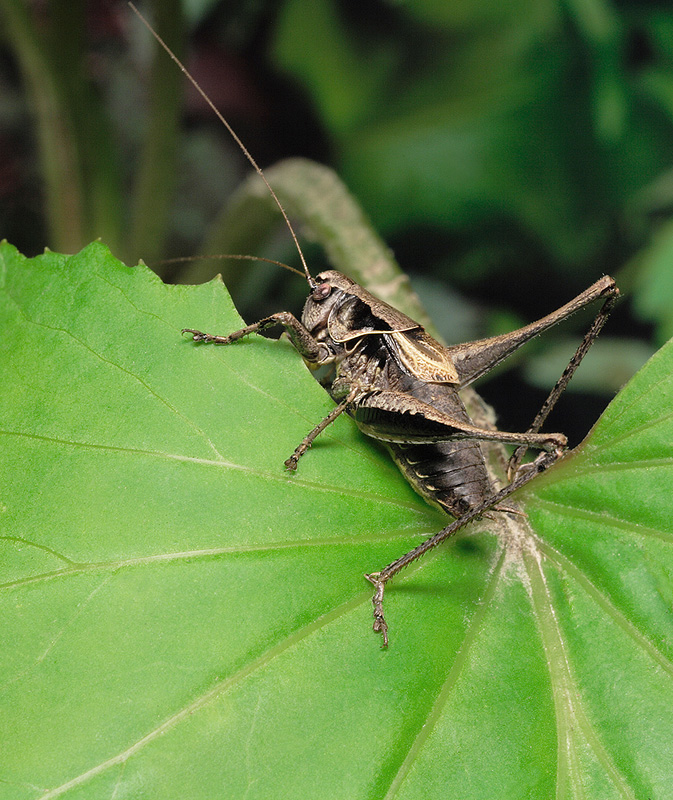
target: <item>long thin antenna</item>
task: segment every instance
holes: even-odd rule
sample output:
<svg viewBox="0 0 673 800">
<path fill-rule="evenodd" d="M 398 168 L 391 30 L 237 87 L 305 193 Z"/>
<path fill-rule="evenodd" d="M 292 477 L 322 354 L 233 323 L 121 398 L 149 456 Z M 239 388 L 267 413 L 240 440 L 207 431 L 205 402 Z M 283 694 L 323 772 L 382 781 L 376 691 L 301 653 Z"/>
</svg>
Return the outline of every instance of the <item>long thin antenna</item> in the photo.
<svg viewBox="0 0 673 800">
<path fill-rule="evenodd" d="M 297 269 L 282 262 L 276 260 L 258 256 L 243 254 L 219 254 L 215 255 L 201 255 L 163 259 L 157 262 L 153 262 L 150 266 L 164 265 L 189 262 L 201 260 L 209 261 L 218 259 L 247 260 L 269 263 L 281 267 L 298 275 L 304 278 L 304 272 Z"/>
<path fill-rule="evenodd" d="M 296 234 L 287 214 L 262 170 L 234 130 L 195 79 L 131 1 L 127 3 L 160 45 L 177 65 L 228 131 L 252 166 L 264 182 L 273 199 L 278 207 L 290 232 L 300 257 L 306 279 L 312 290 L 317 286 L 308 269 L 307 264 Z"/>
</svg>

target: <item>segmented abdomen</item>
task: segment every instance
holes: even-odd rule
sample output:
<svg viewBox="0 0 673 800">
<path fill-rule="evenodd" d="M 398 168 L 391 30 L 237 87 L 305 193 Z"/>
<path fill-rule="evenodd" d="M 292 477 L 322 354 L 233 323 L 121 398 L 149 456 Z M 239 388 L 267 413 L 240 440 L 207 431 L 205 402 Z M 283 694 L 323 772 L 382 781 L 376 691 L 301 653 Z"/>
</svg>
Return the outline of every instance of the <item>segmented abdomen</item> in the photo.
<svg viewBox="0 0 673 800">
<path fill-rule="evenodd" d="M 474 440 L 456 440 L 444 442 L 415 444 L 389 443 L 388 446 L 394 459 L 409 482 L 425 499 L 457 517 L 486 500 L 493 492 L 480 444 Z M 411 379 L 405 388 L 408 393 L 460 422 L 472 423 L 455 386 L 444 384 L 432 384 Z"/>
<path fill-rule="evenodd" d="M 490 494 L 490 483 L 481 450 L 478 443 L 471 441 L 459 441 L 424 444 L 403 444 L 391 443 L 387 445 L 394 459 L 409 482 L 417 492 L 430 502 L 437 505 L 455 517 L 459 517 L 472 508 L 482 503 Z"/>
</svg>

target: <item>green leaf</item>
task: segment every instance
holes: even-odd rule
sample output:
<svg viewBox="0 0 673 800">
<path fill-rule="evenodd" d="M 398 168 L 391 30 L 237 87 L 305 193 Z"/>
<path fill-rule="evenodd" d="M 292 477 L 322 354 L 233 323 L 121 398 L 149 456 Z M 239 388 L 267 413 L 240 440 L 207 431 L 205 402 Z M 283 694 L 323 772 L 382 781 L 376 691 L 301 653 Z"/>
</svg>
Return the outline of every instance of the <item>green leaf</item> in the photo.
<svg viewBox="0 0 673 800">
<path fill-rule="evenodd" d="M 445 523 L 410 490 L 390 461 L 341 417 L 315 444 L 291 476 L 281 463 L 332 405 L 288 344 L 255 338 L 224 348 L 194 345 L 179 333 L 186 326 L 227 333 L 241 324 L 221 284 L 165 286 L 144 267 L 125 268 L 96 243 L 74 257 L 48 254 L 28 261 L 4 244 L 0 257 L 2 315 L 0 511 L 3 618 L 0 798 L 379 798 L 668 797 L 673 775 L 670 699 L 673 688 L 671 469 L 671 345 L 659 352 L 619 396 L 581 450 L 532 484 L 523 499 L 531 521 L 505 514 L 484 524 L 496 532 L 465 536 L 418 562 L 390 585 L 386 600 L 392 647 L 384 652 L 371 631 L 371 593 L 361 574 L 381 567 Z"/>
</svg>

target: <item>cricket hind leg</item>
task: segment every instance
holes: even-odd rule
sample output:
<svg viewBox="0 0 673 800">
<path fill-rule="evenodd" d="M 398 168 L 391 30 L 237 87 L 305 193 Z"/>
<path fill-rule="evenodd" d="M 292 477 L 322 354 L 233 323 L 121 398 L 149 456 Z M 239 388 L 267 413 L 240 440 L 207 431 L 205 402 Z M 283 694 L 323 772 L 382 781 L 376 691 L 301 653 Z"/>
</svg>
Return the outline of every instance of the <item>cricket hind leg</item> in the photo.
<svg viewBox="0 0 673 800">
<path fill-rule="evenodd" d="M 374 632 L 381 633 L 383 638 L 382 648 L 387 648 L 389 643 L 388 628 L 383 609 L 383 601 L 386 583 L 405 567 L 454 535 L 467 524 L 490 510 L 496 509 L 501 502 L 549 467 L 557 460 L 560 454 L 553 452 L 542 452 L 525 472 L 498 492 L 471 509 L 462 516 L 404 555 L 392 562 L 379 572 L 370 573 L 363 576 L 376 588 L 372 598 L 374 622 L 373 627 Z"/>
<path fill-rule="evenodd" d="M 498 336 L 451 346 L 447 348 L 457 370 L 461 387 L 465 387 L 489 371 L 527 342 L 570 316 L 582 308 L 601 298 L 605 298 L 609 304 L 608 312 L 619 293 L 614 281 L 610 276 L 605 276 L 568 303 L 544 317 L 517 330 Z M 598 316 L 604 313 L 603 309 Z"/>
<path fill-rule="evenodd" d="M 577 349 L 528 429 L 525 434 L 537 434 L 568 384 L 577 368 L 598 336 L 614 306 L 619 296 L 619 290 L 612 281 L 605 301 Z M 507 470 L 508 479 L 512 480 L 522 469 L 521 461 L 529 445 L 522 444 L 515 449 L 508 463 Z"/>
</svg>

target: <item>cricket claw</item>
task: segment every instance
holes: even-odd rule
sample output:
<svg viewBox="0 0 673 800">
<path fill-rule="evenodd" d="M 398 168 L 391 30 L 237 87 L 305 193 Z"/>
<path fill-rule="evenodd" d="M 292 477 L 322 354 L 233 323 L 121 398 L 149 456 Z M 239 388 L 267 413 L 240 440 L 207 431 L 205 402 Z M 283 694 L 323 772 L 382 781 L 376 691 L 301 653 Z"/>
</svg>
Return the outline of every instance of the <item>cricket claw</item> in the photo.
<svg viewBox="0 0 673 800">
<path fill-rule="evenodd" d="M 509 483 L 511 483 L 517 478 L 535 469 L 533 461 L 522 465 L 519 458 L 515 458 L 516 452 L 510 460 L 507 469 L 507 478 Z"/>
<path fill-rule="evenodd" d="M 548 458 L 551 457 L 552 461 L 559 459 L 566 451 L 567 447 L 567 438 L 564 434 L 549 434 L 548 439 L 544 446 L 544 451 L 538 455 L 534 461 L 522 465 L 521 461 L 523 456 L 527 449 L 526 445 L 517 447 L 508 461 L 506 473 L 509 484 L 528 472 L 539 471 L 539 464 L 543 462 L 548 467 Z"/>
<path fill-rule="evenodd" d="M 294 454 L 285 460 L 284 464 L 287 470 L 291 472 L 295 472 L 297 468 L 298 458 L 297 454 Z"/>
<path fill-rule="evenodd" d="M 385 582 L 380 580 L 380 573 L 371 573 L 364 576 L 374 586 L 376 590 L 371 601 L 374 607 L 373 617 L 374 616 L 373 630 L 377 633 L 381 633 L 383 637 L 382 649 L 387 649 L 389 641 L 387 633 L 388 627 L 383 614 L 383 597 L 385 586 Z"/>
<path fill-rule="evenodd" d="M 208 335 L 200 331 L 192 329 L 182 329 L 181 333 L 183 334 L 188 333 L 192 335 L 193 341 L 201 341 L 207 338 Z"/>
<path fill-rule="evenodd" d="M 549 434 L 548 441 L 545 445 L 545 450 L 558 454 L 557 456 L 567 448 L 568 442 L 567 436 L 559 433 Z"/>
</svg>

